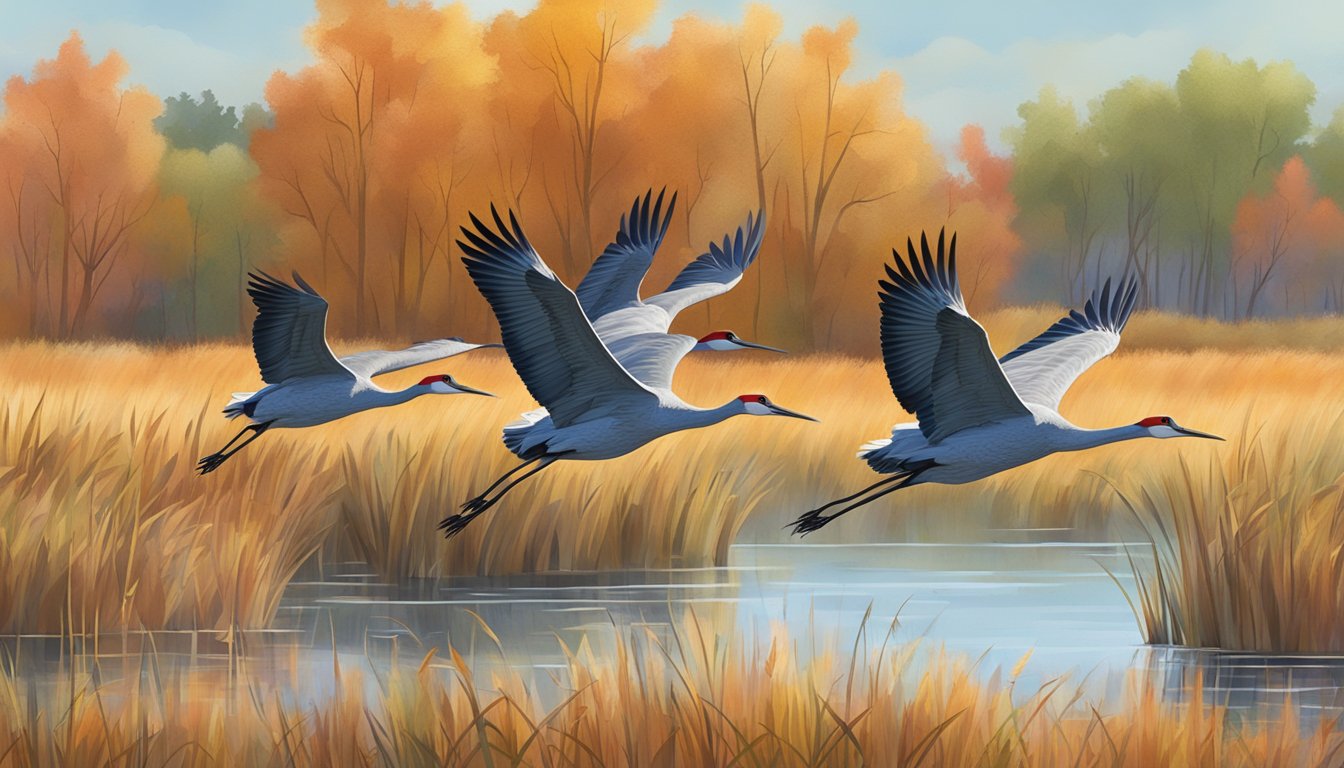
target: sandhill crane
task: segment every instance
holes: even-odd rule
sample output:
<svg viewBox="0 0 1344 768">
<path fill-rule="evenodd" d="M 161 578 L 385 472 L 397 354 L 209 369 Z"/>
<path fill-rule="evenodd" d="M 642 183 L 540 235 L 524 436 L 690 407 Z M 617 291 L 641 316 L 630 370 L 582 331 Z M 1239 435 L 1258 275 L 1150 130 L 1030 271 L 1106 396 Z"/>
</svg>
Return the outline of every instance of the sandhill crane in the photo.
<svg viewBox="0 0 1344 768">
<path fill-rule="evenodd" d="M 1112 291 L 1109 281 L 1087 301 L 1082 313 L 1075 310 L 1000 360 L 995 360 L 985 331 L 967 312 L 956 275 L 954 234 L 946 251 L 941 231 L 934 254 L 922 235 L 920 255 L 908 239 L 906 260 L 893 250 L 895 268 L 886 266 L 887 280 L 880 281 L 881 338 L 884 361 L 891 387 L 902 407 L 917 417 L 918 423 L 896 424 L 891 437 L 864 444 L 858 455 L 875 471 L 892 477 L 806 513 L 792 524 L 795 533 L 811 533 L 843 514 L 902 488 L 924 483 L 965 484 L 1057 452 L 1080 450 L 1142 437 L 1171 438 L 1184 436 L 1223 440 L 1216 436 L 1181 427 L 1169 416 L 1151 416 L 1133 424 L 1106 429 L 1083 429 L 1068 422 L 1056 411 L 1065 392 L 1081 373 L 1114 350 L 1137 299 L 1137 285 L 1132 278 Z M 832 514 L 825 511 L 849 503 Z"/>
<path fill-rule="evenodd" d="M 248 292 L 258 310 L 252 333 L 254 354 L 267 387 L 255 392 L 235 393 L 223 412 L 229 418 L 245 417 L 250 423 L 217 452 L 199 460 L 197 470 L 202 475 L 212 472 L 270 428 L 297 428 L 317 425 L 373 408 L 396 405 L 426 394 L 490 394 L 461 384 L 448 375 L 432 375 L 401 391 L 388 391 L 371 382 L 372 377 L 497 344 L 471 344 L 456 338 L 421 342 L 401 351 L 366 351 L 337 359 L 324 336 L 329 304 L 295 272 L 296 288 L 264 273 L 250 273 Z M 250 430 L 254 434 L 230 451 L 230 447 Z"/>
<path fill-rule="evenodd" d="M 623 364 L 621 352 L 634 347 L 628 343 L 617 347 L 615 343 L 635 336 L 648 341 L 657 337 L 650 334 L 667 334 L 675 317 L 685 308 L 730 291 L 741 279 L 760 251 L 764 232 L 764 216 L 748 214 L 745 225 L 739 226 L 734 237 L 724 236 L 722 243 L 710 242 L 707 251 L 688 264 L 663 292 L 642 300 L 639 290 L 670 224 L 676 201 L 675 192 L 663 211 L 665 189 L 652 201 L 652 190 L 634 201 L 628 214 L 622 214 L 616 238 L 603 251 L 575 291 L 582 308 L 601 339 Z M 747 348 L 783 353 L 781 349 L 747 341 L 726 329 L 692 340 L 694 351 L 726 351 Z"/>
<path fill-rule="evenodd" d="M 524 384 L 545 410 L 530 412 L 504 428 L 503 440 L 507 448 L 523 461 L 463 505 L 463 513 L 446 517 L 438 527 L 451 538 L 520 483 L 558 460 L 601 460 L 619 457 L 669 433 L 716 424 L 736 415 L 779 416 L 816 420 L 779 406 L 760 394 L 742 395 L 717 408 L 702 409 L 685 403 L 669 388 L 644 384 L 616 360 L 597 334 L 581 309 L 579 299 L 557 278 L 528 241 L 512 211 L 507 226 L 492 205 L 493 229 L 473 214 L 458 243 L 469 274 L 498 317 L 506 352 Z M 671 382 L 671 370 L 680 358 L 675 343 L 654 344 L 664 354 L 646 353 L 643 362 L 655 380 Z M 532 465 L 538 465 L 489 496 L 515 473 Z"/>
</svg>

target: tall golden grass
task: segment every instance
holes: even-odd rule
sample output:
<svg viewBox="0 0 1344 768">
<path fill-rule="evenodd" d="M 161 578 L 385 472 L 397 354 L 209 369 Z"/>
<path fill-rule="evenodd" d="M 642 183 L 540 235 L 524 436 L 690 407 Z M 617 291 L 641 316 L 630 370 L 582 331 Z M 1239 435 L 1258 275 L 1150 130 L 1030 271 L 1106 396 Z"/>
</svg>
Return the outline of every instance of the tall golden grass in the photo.
<svg viewBox="0 0 1344 768">
<path fill-rule="evenodd" d="M 502 354 L 485 351 L 386 377 L 386 386 L 403 386 L 431 372 L 449 371 L 502 397 L 436 397 L 306 430 L 273 430 L 211 476 L 195 477 L 194 460 L 224 443 L 238 428 L 217 413 L 230 392 L 259 385 L 248 348 L 228 345 L 176 348 L 15 343 L 0 349 L 6 403 L 0 411 L 0 632 L 86 632 L 101 629 L 265 627 L 291 574 L 316 551 L 365 560 L 388 578 L 549 570 L 699 566 L 723 563 L 734 539 L 785 540 L 783 525 L 803 510 L 871 483 L 874 477 L 854 455 L 855 447 L 903 419 L 878 361 L 831 357 L 778 358 L 746 354 L 690 357 L 681 367 L 676 387 L 692 402 L 710 405 L 753 391 L 823 419 L 822 424 L 744 416 L 713 428 L 672 435 L 621 459 L 600 463 L 561 462 L 529 481 L 452 542 L 435 536 L 435 523 L 516 461 L 499 443 L 499 427 L 533 405 Z M 1283 443 L 1278 484 L 1315 491 L 1340 465 L 1330 453 L 1313 470 L 1304 451 L 1341 443 L 1338 403 L 1344 358 L 1300 349 L 1255 352 L 1120 352 L 1085 375 L 1066 399 L 1062 411 L 1083 426 L 1103 426 L 1166 412 L 1188 425 L 1230 436 L 1231 443 L 1141 441 L 1047 459 L 968 486 L 928 486 L 911 489 L 835 522 L 814 538 L 833 541 L 961 535 L 988 527 L 1076 527 L 1092 535 L 1115 534 L 1132 519 L 1110 482 L 1126 490 L 1188 487 L 1212 515 L 1220 486 L 1214 478 L 1185 470 Z M 1008 322 L 1026 312 L 1050 318 L 1048 310 L 1019 310 L 990 317 L 991 337 L 1013 342 L 1028 334 Z M 1292 565 L 1301 580 L 1316 566 L 1302 560 Z"/>
<path fill-rule="evenodd" d="M 1344 737 L 1330 717 L 1303 727 L 1290 700 L 1281 709 L 1239 714 L 1203 700 L 1199 681 L 1173 703 L 1147 677 L 1130 677 L 1121 701 L 1094 701 L 1076 684 L 1058 678 L 1028 691 L 1018 682 L 1026 657 L 1011 670 L 986 671 L 940 653 L 918 654 L 912 646 L 885 647 L 871 653 L 799 655 L 799 640 L 779 633 L 767 649 L 710 631 L 691 617 L 665 641 L 644 626 L 619 636 L 611 653 L 595 654 L 585 641 L 565 650 L 569 663 L 551 682 L 508 665 L 492 665 L 488 679 L 473 676 L 473 665 L 454 649 L 426 651 L 419 664 L 353 665 L 332 656 L 331 690 L 303 689 L 295 665 L 279 680 L 265 671 L 160 665 L 152 659 L 123 659 L 123 675 L 103 671 L 98 684 L 82 659 L 39 692 L 33 683 L 0 672 L 0 765 L 309 766 L 347 765 L 560 766 L 994 766 L 1339 766 L 1344 758 Z"/>
</svg>

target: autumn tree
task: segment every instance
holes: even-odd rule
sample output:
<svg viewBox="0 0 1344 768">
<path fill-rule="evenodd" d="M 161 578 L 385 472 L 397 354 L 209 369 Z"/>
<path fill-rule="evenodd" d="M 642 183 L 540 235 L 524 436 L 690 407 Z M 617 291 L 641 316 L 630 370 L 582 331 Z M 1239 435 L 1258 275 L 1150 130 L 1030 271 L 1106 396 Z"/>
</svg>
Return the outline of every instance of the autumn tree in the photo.
<svg viewBox="0 0 1344 768">
<path fill-rule="evenodd" d="M 1242 289 L 1235 296 L 1245 302 L 1241 317 L 1252 318 L 1266 305 L 1272 280 L 1283 285 L 1284 298 L 1279 306 L 1283 312 L 1306 311 L 1313 304 L 1322 309 L 1339 306 L 1336 288 L 1344 278 L 1344 264 L 1337 258 L 1344 243 L 1344 215 L 1332 199 L 1319 197 L 1303 159 L 1295 156 L 1287 161 L 1274 179 L 1273 187 L 1263 195 L 1250 194 L 1238 204 L 1232 229 L 1234 273 L 1241 277 Z"/>
<path fill-rule="evenodd" d="M 758 209 L 767 209 L 766 172 L 779 146 L 778 140 L 772 143 L 769 137 L 763 135 L 763 100 L 767 97 L 766 87 L 775 64 L 777 53 L 776 44 L 782 28 L 782 16 L 765 5 L 751 4 L 747 9 L 738 46 L 738 57 L 742 80 L 742 101 L 750 129 L 754 177 L 756 182 Z"/>
<path fill-rule="evenodd" d="M 599 196 L 619 178 L 618 167 L 631 157 L 629 151 L 612 145 L 614 121 L 646 98 L 640 87 L 649 84 L 649 75 L 634 69 L 637 59 L 630 47 L 631 38 L 647 28 L 656 4 L 650 0 L 542 0 L 525 15 L 502 14 L 492 22 L 486 36 L 485 49 L 497 59 L 499 70 L 497 111 L 524 122 L 527 131 L 514 133 L 517 143 L 502 152 L 516 168 L 518 147 L 528 147 L 527 176 L 558 237 L 560 269 L 569 275 L 588 263 L 609 227 L 599 224 Z"/>
<path fill-rule="evenodd" d="M 995 307 L 1017 272 L 1022 242 L 1012 226 L 1017 214 L 1017 205 L 1010 189 L 1015 169 L 1012 158 L 993 154 L 987 145 L 983 128 L 969 124 L 962 129 L 957 156 L 967 169 L 966 175 L 949 177 L 947 221 L 957 229 L 973 233 L 974 237 L 958 243 L 959 279 L 967 302 L 974 308 Z"/>
<path fill-rule="evenodd" d="M 37 288 L 33 280 L 41 273 L 51 333 L 62 338 L 94 332 L 90 315 L 101 291 L 134 255 L 135 228 L 150 212 L 157 198 L 154 175 L 165 145 L 151 123 L 160 112 L 160 100 L 140 88 L 122 88 L 127 66 L 115 52 L 96 64 L 90 60 L 78 35 L 72 35 L 60 48 L 55 59 L 37 62 L 32 79 L 12 78 L 5 87 L 5 115 L 0 130 L 12 164 L 6 170 L 11 226 L 18 226 L 15 242 L 29 290 Z"/>
<path fill-rule="evenodd" d="M 479 27 L 468 18 L 464 6 L 390 5 L 343 0 L 321 0 L 309 39 L 319 62 L 295 74 L 277 73 L 266 88 L 275 116 L 274 128 L 257 131 L 252 148 L 270 194 L 286 213 L 301 223 L 303 233 L 289 230 L 287 240 L 319 265 L 324 282 L 341 276 L 354 309 L 353 332 L 372 333 L 383 327 L 376 313 L 379 290 L 369 283 L 370 268 L 381 270 L 386 255 L 403 282 L 390 286 L 403 303 L 408 279 L 401 260 L 409 253 L 407 228 L 415 225 L 407 200 L 435 199 L 443 177 L 426 178 L 426 166 L 449 177 L 462 174 L 467 163 L 443 162 L 442 147 L 456 147 L 454 133 L 481 85 L 492 75 L 491 63 L 481 50 Z M 443 228 L 422 218 L 414 238 Z M 407 146 L 419 153 L 417 169 L 405 169 Z"/>
</svg>

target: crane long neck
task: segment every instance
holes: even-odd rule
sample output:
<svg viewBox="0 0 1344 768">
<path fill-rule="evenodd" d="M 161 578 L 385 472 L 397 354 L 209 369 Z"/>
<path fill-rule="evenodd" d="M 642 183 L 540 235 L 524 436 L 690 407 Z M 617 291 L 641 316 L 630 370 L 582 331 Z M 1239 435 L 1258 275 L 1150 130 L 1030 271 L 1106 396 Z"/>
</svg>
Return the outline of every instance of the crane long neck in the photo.
<svg viewBox="0 0 1344 768">
<path fill-rule="evenodd" d="M 1113 443 L 1150 436 L 1145 428 L 1133 424 L 1103 429 L 1075 429 L 1069 431 L 1068 445 L 1061 450 L 1083 450 Z"/>
<path fill-rule="evenodd" d="M 735 399 L 719 407 L 706 409 L 692 408 L 687 410 L 681 420 L 684 424 L 680 429 L 692 429 L 715 425 L 733 416 L 745 413 L 740 402 Z"/>
<path fill-rule="evenodd" d="M 384 390 L 375 388 L 367 391 L 364 396 L 369 408 L 392 406 L 402 404 L 428 393 L 428 388 L 414 385 L 402 390 Z"/>
</svg>

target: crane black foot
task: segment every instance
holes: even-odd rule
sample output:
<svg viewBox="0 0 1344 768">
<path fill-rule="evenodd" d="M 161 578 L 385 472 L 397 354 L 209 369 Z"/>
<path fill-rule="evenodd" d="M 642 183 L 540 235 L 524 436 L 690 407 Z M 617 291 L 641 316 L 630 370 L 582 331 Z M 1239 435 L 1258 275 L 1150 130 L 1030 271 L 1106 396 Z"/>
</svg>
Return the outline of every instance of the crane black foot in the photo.
<svg viewBox="0 0 1344 768">
<path fill-rule="evenodd" d="M 457 514 L 451 515 L 443 519 L 437 526 L 439 530 L 443 531 L 445 539 L 450 539 L 462 531 L 469 523 L 483 512 L 483 509 L 476 509 L 466 514 Z"/>
<path fill-rule="evenodd" d="M 473 498 L 462 504 L 460 508 L 467 513 L 476 513 L 485 509 L 489 504 L 489 500 L 484 494 Z"/>
<path fill-rule="evenodd" d="M 229 454 L 220 452 L 209 455 L 200 459 L 196 468 L 198 475 L 204 475 L 214 471 L 220 466 L 229 458 Z"/>
<path fill-rule="evenodd" d="M 814 509 L 805 513 L 789 525 L 793 527 L 793 533 L 797 535 L 805 535 L 820 529 L 837 517 L 839 515 L 828 515 L 822 514 L 820 509 Z"/>
<path fill-rule="evenodd" d="M 199 475 L 204 475 L 214 471 L 226 461 L 259 437 L 273 424 L 275 420 L 247 425 L 219 451 L 202 458 L 198 462 L 196 469 Z M 251 436 L 236 447 L 230 449 L 233 444 L 249 431 L 253 432 Z"/>
</svg>

